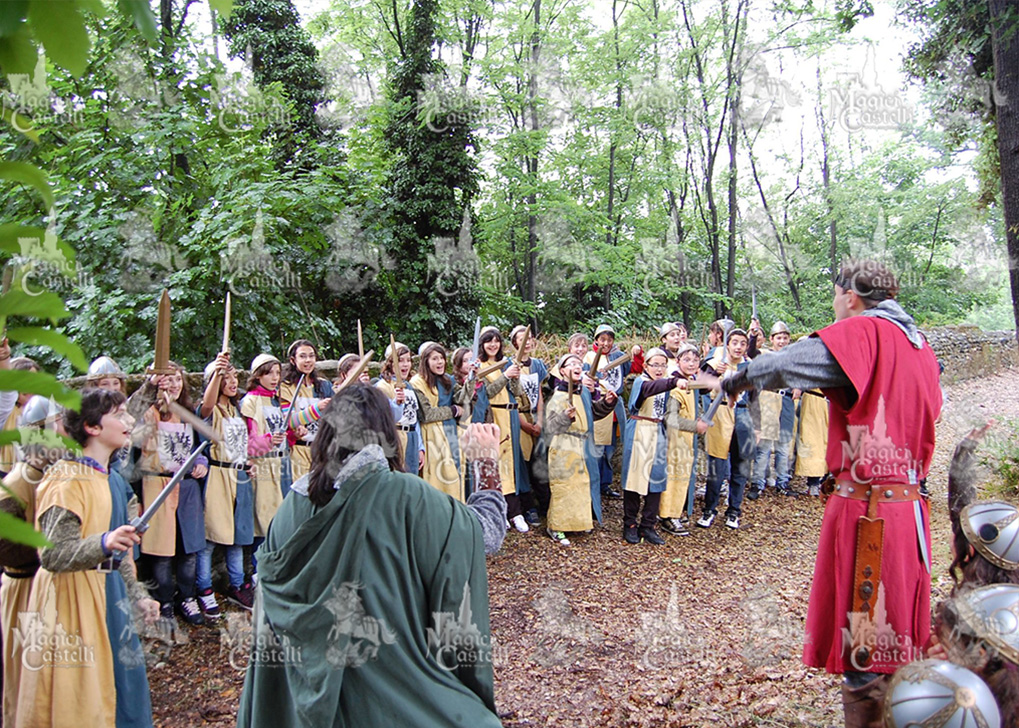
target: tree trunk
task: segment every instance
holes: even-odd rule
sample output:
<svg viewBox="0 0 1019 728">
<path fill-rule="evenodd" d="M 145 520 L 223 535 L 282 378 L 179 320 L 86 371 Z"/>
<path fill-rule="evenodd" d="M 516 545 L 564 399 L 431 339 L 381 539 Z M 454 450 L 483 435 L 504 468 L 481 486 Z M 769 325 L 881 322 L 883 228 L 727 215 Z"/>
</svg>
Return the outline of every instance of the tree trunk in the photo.
<svg viewBox="0 0 1019 728">
<path fill-rule="evenodd" d="M 536 298 L 535 282 L 538 244 L 537 232 L 538 218 L 536 213 L 537 201 L 538 169 L 539 160 L 536 153 L 530 150 L 526 159 L 527 172 L 531 187 L 527 200 L 529 208 L 528 221 L 528 247 L 526 263 L 527 278 L 526 299 L 535 304 Z M 529 107 L 531 142 L 533 144 L 540 126 L 538 115 L 538 81 L 537 76 L 540 57 L 540 44 L 541 0 L 533 0 L 534 25 L 531 40 L 531 71 L 529 81 Z M 533 330 L 537 332 L 537 321 L 535 317 L 532 321 Z"/>
<path fill-rule="evenodd" d="M 821 134 L 822 154 L 822 177 L 828 217 L 829 235 L 829 259 L 832 281 L 837 276 L 839 268 L 837 257 L 837 224 L 835 219 L 834 204 L 831 191 L 828 126 L 824 116 L 820 69 L 818 68 L 817 75 L 819 96 L 817 105 L 818 125 Z"/>
<path fill-rule="evenodd" d="M 1013 0 L 989 0 L 989 6 L 992 30 L 992 42 L 996 90 L 994 94 L 1004 216 L 1014 319 L 1019 335 L 1019 39 L 1017 35 L 1016 6 Z"/>
</svg>

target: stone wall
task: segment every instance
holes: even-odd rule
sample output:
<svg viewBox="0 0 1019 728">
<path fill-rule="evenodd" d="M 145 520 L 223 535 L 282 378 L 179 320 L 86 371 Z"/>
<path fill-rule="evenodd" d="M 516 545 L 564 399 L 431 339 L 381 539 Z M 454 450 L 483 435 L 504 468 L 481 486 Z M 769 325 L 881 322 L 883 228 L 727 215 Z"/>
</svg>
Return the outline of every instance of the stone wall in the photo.
<svg viewBox="0 0 1019 728">
<path fill-rule="evenodd" d="M 996 373 L 1006 368 L 1019 367 L 1019 352 L 1014 331 L 985 332 L 974 326 L 960 326 L 940 327 L 923 331 L 943 366 L 942 383 L 949 384 Z"/>
<path fill-rule="evenodd" d="M 985 332 L 974 326 L 959 325 L 925 329 L 924 333 L 945 369 L 942 380 L 947 384 L 988 375 L 1009 368 L 1019 367 L 1019 349 L 1014 331 Z M 331 381 L 335 376 L 338 362 L 334 360 L 322 360 L 317 366 L 320 373 Z M 202 372 L 187 374 L 193 398 L 200 398 L 202 390 Z M 145 374 L 133 374 L 128 377 L 128 391 L 133 392 L 144 380 Z M 85 377 L 77 377 L 66 382 L 70 387 L 79 388 L 85 384 Z M 369 373 L 374 377 L 378 376 L 381 366 L 380 362 L 372 361 L 369 365 Z M 240 370 L 239 375 L 240 387 L 244 390 L 249 374 L 248 370 Z M 550 352 L 550 360 L 557 352 Z"/>
</svg>

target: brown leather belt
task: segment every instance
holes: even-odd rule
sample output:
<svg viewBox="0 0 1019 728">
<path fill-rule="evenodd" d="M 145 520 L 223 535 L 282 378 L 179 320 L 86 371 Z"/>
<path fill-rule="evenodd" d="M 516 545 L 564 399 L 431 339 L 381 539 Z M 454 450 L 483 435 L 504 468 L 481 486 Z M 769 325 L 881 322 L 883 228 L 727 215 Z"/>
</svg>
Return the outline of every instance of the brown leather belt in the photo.
<svg viewBox="0 0 1019 728">
<path fill-rule="evenodd" d="M 918 486 L 904 485 L 891 485 L 863 484 L 850 481 L 837 481 L 832 495 L 849 499 L 867 501 L 871 500 L 872 489 L 877 489 L 877 498 L 875 504 L 883 503 L 912 501 L 922 499 Z M 869 518 L 873 518 L 875 514 L 868 513 Z"/>
<path fill-rule="evenodd" d="M 652 422 L 657 423 L 661 423 L 663 420 L 659 418 L 653 418 L 644 416 L 636 415 L 632 415 L 631 418 L 635 420 Z"/>
</svg>

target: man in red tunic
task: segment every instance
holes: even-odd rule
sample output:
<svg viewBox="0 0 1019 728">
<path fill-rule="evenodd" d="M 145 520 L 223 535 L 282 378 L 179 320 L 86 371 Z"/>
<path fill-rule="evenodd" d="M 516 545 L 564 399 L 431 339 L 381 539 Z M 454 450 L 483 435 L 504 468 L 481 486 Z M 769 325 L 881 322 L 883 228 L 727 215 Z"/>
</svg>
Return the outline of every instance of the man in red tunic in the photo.
<svg viewBox="0 0 1019 728">
<path fill-rule="evenodd" d="M 844 265 L 835 281 L 833 304 L 836 322 L 778 353 L 753 360 L 746 370 L 722 384 L 728 390 L 820 387 L 831 402 L 827 462 L 836 483 L 824 513 L 808 610 L 803 658 L 805 664 L 843 675 L 845 726 L 882 726 L 881 703 L 888 676 L 901 665 L 918 658 L 930 634 L 930 540 L 928 504 L 919 494 L 920 481 L 926 476 L 935 445 L 935 425 L 942 403 L 937 359 L 910 317 L 895 300 L 899 287 L 894 275 L 874 261 L 856 261 Z"/>
</svg>

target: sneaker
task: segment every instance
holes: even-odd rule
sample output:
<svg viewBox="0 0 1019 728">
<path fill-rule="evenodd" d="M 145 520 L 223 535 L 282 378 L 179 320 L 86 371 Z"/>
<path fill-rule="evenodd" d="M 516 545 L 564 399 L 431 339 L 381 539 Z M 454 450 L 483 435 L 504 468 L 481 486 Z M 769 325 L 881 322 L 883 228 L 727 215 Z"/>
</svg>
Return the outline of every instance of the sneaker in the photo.
<svg viewBox="0 0 1019 728">
<path fill-rule="evenodd" d="M 739 517 L 735 515 L 731 515 L 726 518 L 725 525 L 729 528 L 734 530 L 739 528 Z"/>
<path fill-rule="evenodd" d="M 630 544 L 638 544 L 640 541 L 640 536 L 638 533 L 638 529 L 636 525 L 624 526 L 624 540 Z"/>
<path fill-rule="evenodd" d="M 713 524 L 715 517 L 715 513 L 705 513 L 696 523 L 697 526 L 703 528 L 710 528 Z"/>
<path fill-rule="evenodd" d="M 525 533 L 529 531 L 529 527 L 526 521 L 522 515 L 516 515 L 511 520 L 513 526 L 518 532 Z"/>
<path fill-rule="evenodd" d="M 695 487 L 695 497 L 703 498 L 706 494 L 706 485 L 699 485 Z"/>
<path fill-rule="evenodd" d="M 230 587 L 227 592 L 227 600 L 250 611 L 253 607 L 253 598 L 251 584 L 245 584 L 240 587 Z"/>
<path fill-rule="evenodd" d="M 620 492 L 608 487 L 602 491 L 602 496 L 610 499 L 617 500 L 623 497 Z"/>
<path fill-rule="evenodd" d="M 207 620 L 218 620 L 222 614 L 213 590 L 210 588 L 199 592 L 197 599 L 201 610 Z"/>
<path fill-rule="evenodd" d="M 810 485 L 808 491 L 808 495 L 812 497 L 820 497 L 820 485 Z"/>
<path fill-rule="evenodd" d="M 653 528 L 644 528 L 639 530 L 639 535 L 647 542 L 656 545 L 664 545 L 665 541 L 657 531 Z"/>
<path fill-rule="evenodd" d="M 173 618 L 174 614 L 173 609 L 173 604 L 169 602 L 160 605 L 160 618 Z"/>
<path fill-rule="evenodd" d="M 746 494 L 747 499 L 754 501 L 760 498 L 760 497 L 764 489 L 753 485 Z"/>
<path fill-rule="evenodd" d="M 186 622 L 192 625 L 202 625 L 206 621 L 198 602 L 193 596 L 178 602 L 177 609 Z"/>
<path fill-rule="evenodd" d="M 671 518 L 669 519 L 663 519 L 661 522 L 662 529 L 674 535 L 681 536 L 687 536 L 691 534 L 681 519 L 675 518 Z"/>
<path fill-rule="evenodd" d="M 563 532 L 559 531 L 553 531 L 550 529 L 546 528 L 546 532 L 548 536 L 561 545 L 566 546 L 571 545 L 570 541 Z"/>
<path fill-rule="evenodd" d="M 525 520 L 529 526 L 539 526 L 541 522 L 539 515 L 536 509 L 532 509 L 527 511 L 524 515 Z"/>
</svg>

